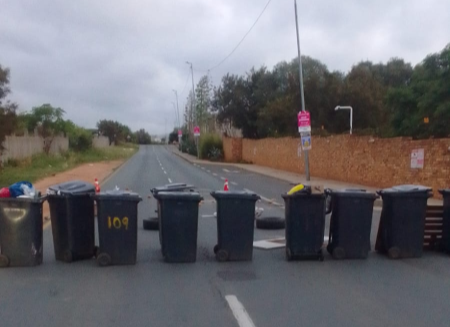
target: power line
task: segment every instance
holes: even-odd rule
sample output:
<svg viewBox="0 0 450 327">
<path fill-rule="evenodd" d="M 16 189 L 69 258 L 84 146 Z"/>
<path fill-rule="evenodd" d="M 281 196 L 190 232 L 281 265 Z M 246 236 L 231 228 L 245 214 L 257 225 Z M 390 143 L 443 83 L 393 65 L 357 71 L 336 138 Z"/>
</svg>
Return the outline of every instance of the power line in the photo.
<svg viewBox="0 0 450 327">
<path fill-rule="evenodd" d="M 218 63 L 214 66 L 206 70 L 201 70 L 197 72 L 207 72 L 212 70 L 218 67 L 226 61 L 238 48 L 243 42 L 248 35 L 249 35 L 252 30 L 264 13 L 268 6 L 271 2 L 273 0 L 269 0 L 264 7 L 262 11 L 257 18 L 253 24 L 247 32 L 243 37 L 228 55 Z"/>
</svg>

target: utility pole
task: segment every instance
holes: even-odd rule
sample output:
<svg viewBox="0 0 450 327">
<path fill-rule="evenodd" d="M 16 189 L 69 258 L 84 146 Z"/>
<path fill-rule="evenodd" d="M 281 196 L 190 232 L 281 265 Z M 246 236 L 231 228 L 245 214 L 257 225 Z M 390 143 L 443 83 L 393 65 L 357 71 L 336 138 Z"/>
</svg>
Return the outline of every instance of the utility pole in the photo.
<svg viewBox="0 0 450 327">
<path fill-rule="evenodd" d="M 178 100 L 177 91 L 173 89 L 174 94 L 175 92 L 176 100 L 176 107 L 177 113 L 178 123 L 178 127 L 181 128 L 181 125 L 179 113 Z"/>
<path fill-rule="evenodd" d="M 190 62 L 186 61 L 186 63 L 190 65 L 191 72 L 192 78 L 192 102 L 191 102 L 193 113 L 194 111 L 194 126 L 197 126 L 198 123 L 197 118 L 198 120 L 197 115 L 195 109 L 195 92 L 194 81 L 193 64 Z M 197 152 L 197 158 L 199 158 L 199 144 L 198 137 L 195 137 Z"/>
<path fill-rule="evenodd" d="M 186 61 L 187 64 L 190 65 L 192 80 L 192 96 L 191 107 L 192 111 L 194 114 L 194 124 L 196 127 L 197 123 L 197 116 L 195 111 L 195 94 L 194 81 L 193 64 L 190 62 Z"/>
<path fill-rule="evenodd" d="M 299 75 L 300 83 L 301 105 L 301 110 L 304 111 L 306 110 L 305 107 L 304 93 L 303 80 L 302 65 L 301 56 L 300 45 L 299 30 L 298 25 L 297 6 L 297 2 L 298 1 L 294 0 L 295 16 L 296 29 L 297 41 L 298 56 L 299 62 Z M 304 150 L 305 154 L 304 159 L 305 157 L 305 170 L 306 180 L 310 182 L 309 160 L 309 150 Z"/>
</svg>

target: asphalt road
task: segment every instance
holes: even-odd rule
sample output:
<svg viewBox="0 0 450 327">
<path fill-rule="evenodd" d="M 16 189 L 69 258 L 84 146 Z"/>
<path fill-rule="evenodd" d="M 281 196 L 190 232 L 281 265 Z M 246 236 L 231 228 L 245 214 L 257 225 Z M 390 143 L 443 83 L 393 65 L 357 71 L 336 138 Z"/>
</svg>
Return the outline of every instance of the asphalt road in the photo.
<svg viewBox="0 0 450 327">
<path fill-rule="evenodd" d="M 327 255 L 324 262 L 313 261 L 286 262 L 283 249 L 269 250 L 254 250 L 253 262 L 217 263 L 212 250 L 216 242 L 216 221 L 213 215 L 215 207 L 209 192 L 223 187 L 223 178 L 228 178 L 231 188 L 253 190 L 268 199 L 275 199 L 276 205 L 261 201 L 256 206 L 264 208 L 264 215 L 283 215 L 282 200 L 279 195 L 289 187 L 288 183 L 242 171 L 215 165 L 195 166 L 174 155 L 163 146 L 145 146 L 103 186 L 104 190 L 117 186 L 134 190 L 145 199 L 139 206 L 138 261 L 137 266 L 129 266 L 100 268 L 93 259 L 69 264 L 54 261 L 51 229 L 44 231 L 44 262 L 41 266 L 29 268 L 9 268 L 0 270 L 0 323 L 1 327 L 18 326 L 203 326 L 251 326 L 248 316 L 257 327 L 296 326 L 449 326 L 450 314 L 446 302 L 450 293 L 450 258 L 446 255 L 426 253 L 423 258 L 394 261 L 372 252 L 367 260 L 335 261 Z M 171 182 L 189 182 L 197 186 L 205 200 L 200 209 L 197 262 L 193 264 L 167 264 L 162 259 L 157 232 L 142 230 L 142 219 L 154 215 L 155 201 L 147 198 L 150 188 Z M 255 240 L 283 236 L 284 231 L 255 231 Z M 379 211 L 374 211 L 375 228 L 379 219 Z M 377 232 L 373 230 L 372 241 Z"/>
</svg>

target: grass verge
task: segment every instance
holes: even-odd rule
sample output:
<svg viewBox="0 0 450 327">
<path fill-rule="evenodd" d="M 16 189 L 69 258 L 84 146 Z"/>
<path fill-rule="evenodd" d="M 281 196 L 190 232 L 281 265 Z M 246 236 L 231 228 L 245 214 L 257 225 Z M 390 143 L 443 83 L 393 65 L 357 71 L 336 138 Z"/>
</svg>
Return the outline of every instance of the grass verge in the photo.
<svg viewBox="0 0 450 327">
<path fill-rule="evenodd" d="M 16 182 L 25 180 L 33 183 L 38 180 L 54 174 L 68 170 L 81 164 L 104 161 L 123 160 L 127 159 L 137 152 L 138 146 L 126 144 L 122 144 L 118 146 L 102 149 L 93 149 L 83 152 L 77 152 L 69 151 L 56 156 L 50 156 L 43 154 L 39 154 L 21 161 L 12 160 L 6 164 L 4 168 L 0 171 L 0 187 L 8 186 Z"/>
</svg>

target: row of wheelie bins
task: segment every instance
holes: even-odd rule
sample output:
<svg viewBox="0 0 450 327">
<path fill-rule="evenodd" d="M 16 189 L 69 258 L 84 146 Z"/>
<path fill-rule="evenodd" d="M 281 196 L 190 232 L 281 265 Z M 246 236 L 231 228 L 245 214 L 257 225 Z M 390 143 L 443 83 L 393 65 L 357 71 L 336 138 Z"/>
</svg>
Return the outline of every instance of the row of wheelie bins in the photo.
<svg viewBox="0 0 450 327">
<path fill-rule="evenodd" d="M 427 205 L 427 201 L 432 195 L 431 189 L 426 187 L 414 185 L 400 185 L 373 193 L 360 189 L 329 190 L 324 194 L 313 194 L 307 189 L 291 195 L 283 195 L 285 203 L 286 231 L 286 260 L 301 259 L 316 259 L 323 260 L 322 248 L 324 241 L 325 217 L 327 209 L 325 203 L 326 194 L 331 197 L 331 214 L 327 250 L 335 259 L 366 259 L 371 248 L 370 239 L 374 201 L 380 196 L 383 202 L 375 249 L 379 253 L 387 254 L 391 259 L 421 257 L 423 253 L 424 234 Z M 444 199 L 443 236 L 441 243 L 441 249 L 450 253 L 450 190 L 439 190 Z"/>
<path fill-rule="evenodd" d="M 141 199 L 137 193 L 117 190 L 96 194 L 94 185 L 76 181 L 61 184 L 51 187 L 46 197 L 17 199 L 0 199 L 0 266 L 26 266 L 42 264 L 42 203 L 47 199 L 50 205 L 55 259 L 68 262 L 96 257 L 99 265 L 104 266 L 115 264 L 135 264 L 137 249 L 137 207 Z M 393 258 L 421 257 L 423 248 L 424 226 L 427 200 L 432 194 L 429 188 L 412 185 L 402 185 L 372 193 L 359 189 L 338 190 L 315 194 L 308 187 L 298 193 L 282 195 L 285 202 L 286 236 L 286 256 L 288 260 L 299 259 L 316 259 L 323 260 L 322 247 L 324 243 L 325 217 L 327 212 L 326 197 L 331 197 L 331 214 L 329 238 L 327 250 L 335 259 L 366 259 L 370 250 L 370 237 L 374 202 L 379 195 L 383 198 L 383 204 L 376 244 L 376 250 Z M 163 258 L 168 262 L 195 262 L 197 250 L 198 208 L 202 198 L 199 193 L 193 191 L 193 185 L 172 184 L 150 190 L 158 202 L 159 236 Z M 255 205 L 260 196 L 254 193 L 234 191 L 217 191 L 210 193 L 217 201 L 217 244 L 213 249 L 218 261 L 252 261 Z M 444 250 L 450 251 L 450 190 L 443 190 L 444 200 L 444 236 L 442 242 Z M 99 247 L 95 245 L 95 217 L 94 200 L 97 204 Z"/>
<path fill-rule="evenodd" d="M 57 261 L 71 262 L 96 257 L 99 265 L 104 266 L 114 264 L 132 264 L 136 263 L 137 241 L 137 204 L 142 200 L 137 194 L 126 191 L 115 190 L 96 194 L 94 185 L 79 181 L 72 181 L 50 187 L 46 196 L 33 198 L 0 198 L 0 267 L 15 266 L 34 266 L 42 263 L 43 253 L 43 204 L 46 199 L 49 203 L 55 257 Z M 99 246 L 95 246 L 95 211 L 94 200 L 97 205 L 97 211 Z"/>
</svg>

